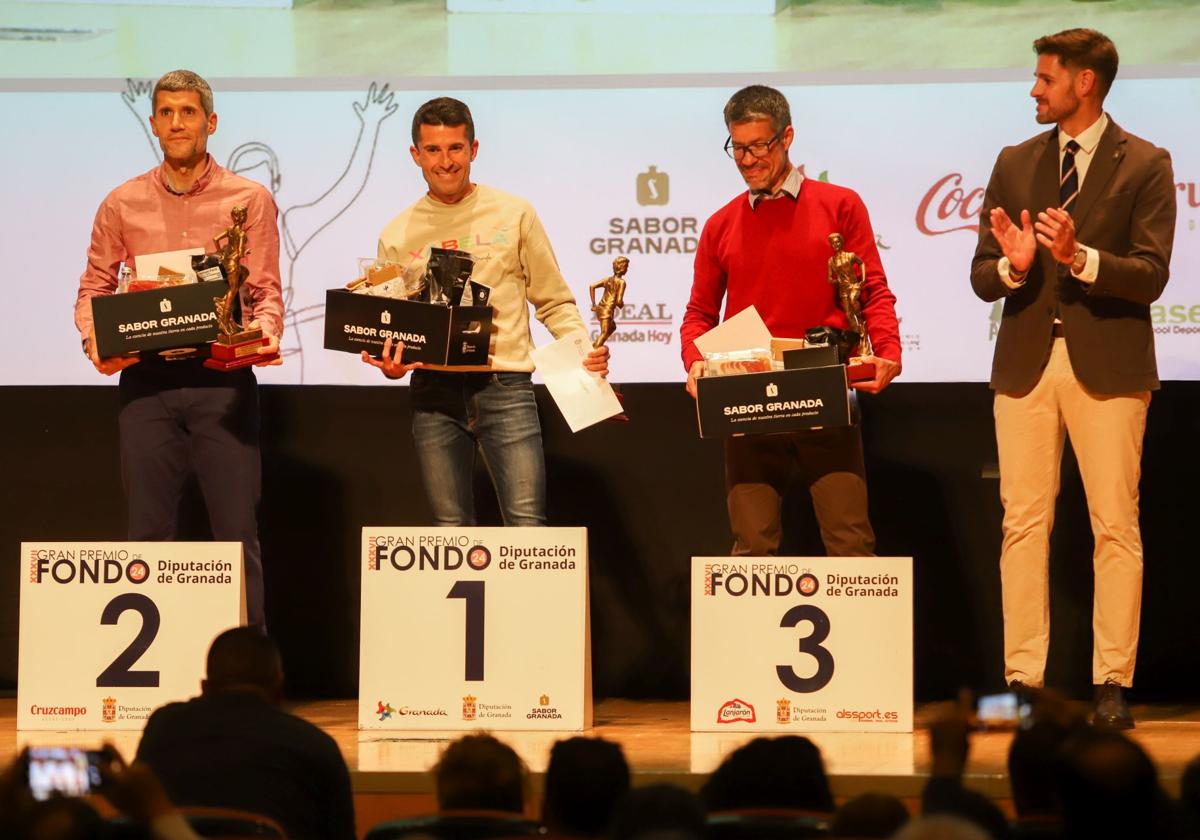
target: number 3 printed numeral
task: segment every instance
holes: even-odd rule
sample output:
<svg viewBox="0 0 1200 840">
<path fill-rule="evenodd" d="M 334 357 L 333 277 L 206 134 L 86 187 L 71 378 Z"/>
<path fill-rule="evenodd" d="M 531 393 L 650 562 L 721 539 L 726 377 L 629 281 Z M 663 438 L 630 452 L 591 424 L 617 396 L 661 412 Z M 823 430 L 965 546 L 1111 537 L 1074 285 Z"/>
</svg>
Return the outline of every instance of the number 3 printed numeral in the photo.
<svg viewBox="0 0 1200 840">
<path fill-rule="evenodd" d="M 822 609 L 810 604 L 802 604 L 789 609 L 782 618 L 780 626 L 785 628 L 798 626 L 804 620 L 812 623 L 812 631 L 809 635 L 800 637 L 798 646 L 801 653 L 811 655 L 817 662 L 817 671 L 811 677 L 799 677 L 791 666 L 777 665 L 776 670 L 778 677 L 784 686 L 797 693 L 810 693 L 820 690 L 830 682 L 834 673 L 835 663 L 833 656 L 829 650 L 820 644 L 829 636 L 831 624 L 828 616 Z"/>
</svg>

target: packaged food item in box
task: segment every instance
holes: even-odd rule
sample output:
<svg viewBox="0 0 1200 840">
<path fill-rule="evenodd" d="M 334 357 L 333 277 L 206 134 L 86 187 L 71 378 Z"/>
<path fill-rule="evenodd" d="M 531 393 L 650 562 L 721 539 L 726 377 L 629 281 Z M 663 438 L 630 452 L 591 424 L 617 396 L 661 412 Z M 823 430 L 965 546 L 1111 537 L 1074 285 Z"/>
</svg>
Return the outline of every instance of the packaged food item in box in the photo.
<svg viewBox="0 0 1200 840">
<path fill-rule="evenodd" d="M 753 348 L 744 350 L 705 354 L 705 376 L 719 376 L 769 371 L 773 369 L 771 351 L 765 348 Z"/>
</svg>

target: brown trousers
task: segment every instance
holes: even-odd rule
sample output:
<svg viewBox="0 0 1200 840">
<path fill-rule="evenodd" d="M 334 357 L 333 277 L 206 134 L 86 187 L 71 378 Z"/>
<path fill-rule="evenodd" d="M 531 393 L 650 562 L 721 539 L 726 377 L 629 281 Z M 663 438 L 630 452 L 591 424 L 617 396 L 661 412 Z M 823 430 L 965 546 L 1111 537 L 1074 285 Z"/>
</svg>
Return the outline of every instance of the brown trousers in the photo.
<svg viewBox="0 0 1200 840">
<path fill-rule="evenodd" d="M 789 485 L 800 480 L 809 490 L 827 554 L 832 557 L 872 556 L 876 540 L 868 518 L 867 492 L 860 430 L 856 425 L 843 428 L 804 432 L 727 438 L 725 445 L 725 473 L 728 510 L 735 541 L 731 553 L 736 556 L 765 556 L 778 554 L 781 537 L 781 500 Z"/>
</svg>

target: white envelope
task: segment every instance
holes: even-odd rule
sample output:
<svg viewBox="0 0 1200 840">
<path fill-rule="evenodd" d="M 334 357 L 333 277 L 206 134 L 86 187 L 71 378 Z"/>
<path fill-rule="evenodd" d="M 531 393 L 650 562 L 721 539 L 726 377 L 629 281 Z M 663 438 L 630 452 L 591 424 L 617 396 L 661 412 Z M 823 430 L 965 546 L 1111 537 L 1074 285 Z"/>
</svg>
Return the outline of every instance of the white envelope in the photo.
<svg viewBox="0 0 1200 840">
<path fill-rule="evenodd" d="M 695 346 L 704 354 L 733 352 L 757 348 L 770 350 L 772 337 L 767 327 L 755 307 L 751 305 L 745 309 L 703 334 L 695 340 Z"/>
<path fill-rule="evenodd" d="M 583 367 L 582 360 L 592 349 L 591 342 L 586 332 L 578 331 L 568 334 L 554 342 L 534 349 L 532 354 L 536 367 L 556 404 L 574 433 L 622 412 L 622 407 L 611 386 L 605 379 L 590 373 Z"/>
</svg>

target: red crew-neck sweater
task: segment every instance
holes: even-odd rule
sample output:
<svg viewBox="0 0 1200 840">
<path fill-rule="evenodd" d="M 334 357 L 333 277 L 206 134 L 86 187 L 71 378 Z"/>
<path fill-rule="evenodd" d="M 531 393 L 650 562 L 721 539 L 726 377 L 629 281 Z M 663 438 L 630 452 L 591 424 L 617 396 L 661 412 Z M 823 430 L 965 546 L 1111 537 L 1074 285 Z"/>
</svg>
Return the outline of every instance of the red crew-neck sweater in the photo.
<svg viewBox="0 0 1200 840">
<path fill-rule="evenodd" d="M 718 323 L 722 298 L 726 299 L 724 320 L 754 304 L 774 337 L 803 337 L 807 328 L 826 325 L 846 329 L 849 323 L 837 303 L 837 288 L 827 281 L 827 264 L 833 252 L 827 238 L 830 233 L 841 232 L 845 248 L 864 260 L 868 274 L 861 307 L 876 356 L 900 362 L 901 351 L 894 295 L 888 287 L 867 211 L 860 197 L 850 189 L 805 178 L 795 201 L 788 196 L 759 200 L 753 209 L 744 192 L 714 214 L 705 224 L 696 250 L 693 287 L 681 328 L 681 345 L 685 370 L 702 357 L 693 341 Z"/>
</svg>

